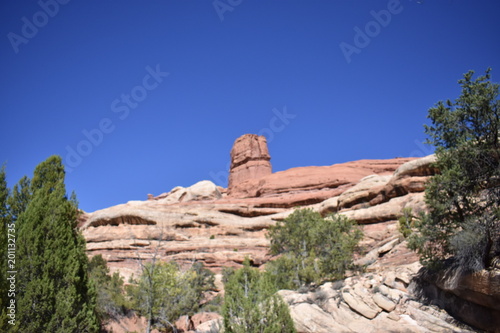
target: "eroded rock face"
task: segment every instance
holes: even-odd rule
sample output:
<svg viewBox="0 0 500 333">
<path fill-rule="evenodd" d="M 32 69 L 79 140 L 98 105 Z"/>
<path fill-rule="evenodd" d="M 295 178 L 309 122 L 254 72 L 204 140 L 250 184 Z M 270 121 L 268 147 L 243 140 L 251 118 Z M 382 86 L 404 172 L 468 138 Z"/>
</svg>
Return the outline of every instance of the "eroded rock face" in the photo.
<svg viewBox="0 0 500 333">
<path fill-rule="evenodd" d="M 253 179 L 258 179 L 272 173 L 272 169 L 270 161 L 271 158 L 268 151 L 267 142 L 265 137 L 252 134 L 245 134 L 236 140 L 231 151 L 231 163 L 229 175 L 228 191 L 230 193 L 234 192 L 235 185 Z"/>
<path fill-rule="evenodd" d="M 125 277 L 138 273 L 140 259 L 149 259 L 156 253 L 161 260 L 174 260 L 187 263 L 194 259 L 200 261 L 217 273 L 225 266 L 238 267 L 248 255 L 256 265 L 262 265 L 270 259 L 268 252 L 269 240 L 265 237 L 267 228 L 292 213 L 296 206 L 309 207 L 325 215 L 330 212 L 344 214 L 363 225 L 365 236 L 361 245 L 374 256 L 364 259 L 366 263 L 393 264 L 417 260 L 412 252 L 401 246 L 397 255 L 382 256 L 379 252 L 370 252 L 397 237 L 397 219 L 404 207 L 420 208 L 423 204 L 423 192 L 400 191 L 401 194 L 379 204 L 373 204 L 373 198 L 379 196 L 394 179 L 400 179 L 400 168 L 406 170 L 404 174 L 413 174 L 417 177 L 422 177 L 421 173 L 411 171 L 414 164 L 421 170 L 423 163 L 415 163 L 413 159 L 395 159 L 391 160 L 365 160 L 323 167 L 312 167 L 296 168 L 261 177 L 259 186 L 260 196 L 243 197 L 223 196 L 219 188 L 209 181 L 203 181 L 186 188 L 178 187 L 167 193 L 141 201 L 135 201 L 82 215 L 80 225 L 87 240 L 88 255 L 102 254 L 108 262 L 112 271 L 119 271 Z M 244 182 L 245 186 L 256 181 L 251 179 Z"/>
<path fill-rule="evenodd" d="M 155 256 L 162 261 L 174 260 L 182 266 L 199 261 L 219 275 L 223 267 L 239 267 L 245 258 L 249 257 L 255 266 L 262 266 L 272 258 L 268 253 L 269 241 L 266 237 L 267 229 L 293 212 L 296 206 L 314 209 L 324 215 L 333 212 L 346 215 L 360 223 L 365 235 L 360 245 L 365 249 L 364 254 L 356 254 L 355 261 L 366 267 L 367 274 L 346 279 L 341 287 L 329 283 L 308 294 L 285 291 L 281 292 L 289 306 L 299 332 L 402 332 L 469 332 L 451 323 L 451 318 L 443 312 L 415 301 L 407 290 L 413 273 L 418 269 L 418 257 L 406 247 L 397 230 L 397 220 L 403 208 L 410 207 L 416 211 L 425 210 L 424 184 L 436 170 L 432 166 L 434 156 L 417 159 L 365 160 L 327 166 L 296 168 L 272 174 L 266 171 L 260 177 L 250 162 L 269 162 L 267 149 L 256 135 L 241 139 L 241 148 L 233 157 L 235 176 L 231 180 L 232 189 L 228 195 L 212 183 L 204 181 L 187 188 L 178 187 L 169 192 L 145 201 L 133 201 L 81 216 L 79 224 L 87 241 L 88 255 L 102 254 L 113 272 L 118 271 L 127 281 L 129 276 L 139 274 L 139 260 L 148 260 Z M 459 289 L 452 291 L 446 286 L 435 286 L 435 293 L 445 298 L 452 292 L 457 299 L 480 302 L 480 306 L 498 314 L 498 286 L 498 276 L 462 281 Z M 493 293 L 487 288 L 497 288 L 493 299 L 484 297 Z M 468 291 L 472 285 L 479 286 L 481 290 Z M 262 158 L 252 161 L 253 151 Z M 207 328 L 216 323 L 215 319 L 206 323 Z"/>
<path fill-rule="evenodd" d="M 418 292 L 427 297 L 462 321 L 481 329 L 490 332 L 500 332 L 500 270 L 484 270 L 473 273 L 461 274 L 456 274 L 453 269 L 436 274 L 422 269 L 419 275 L 420 283 Z"/>
<path fill-rule="evenodd" d="M 334 196 L 338 196 L 356 184 L 365 177 L 372 175 L 392 175 L 396 169 L 414 158 L 397 158 L 386 160 L 365 160 L 336 164 L 329 166 L 322 166 L 300 167 L 278 172 L 256 179 L 252 179 L 239 183 L 233 183 L 229 197 L 234 198 L 249 198 L 258 199 L 280 207 L 289 207 L 309 205 L 321 202 Z"/>
<path fill-rule="evenodd" d="M 467 328 L 453 324 L 454 320 L 445 312 L 434 306 L 426 306 L 413 300 L 413 296 L 408 291 L 410 281 L 408 277 L 414 275 L 420 267 L 417 263 L 409 265 L 403 265 L 391 270 L 354 276 L 341 281 L 325 283 L 316 290 L 303 294 L 294 291 L 284 290 L 279 292 L 290 308 L 297 332 L 431 332 L 474 332 Z"/>
<path fill-rule="evenodd" d="M 265 231 L 274 220 L 268 216 L 242 217 L 232 212 L 239 206 L 224 204 L 216 205 L 212 201 L 200 202 L 194 201 L 175 204 L 166 204 L 158 200 L 140 202 L 131 202 L 91 213 L 81 228 L 87 243 L 87 250 L 90 255 L 101 254 L 107 261 L 112 272 L 117 271 L 127 280 L 131 275 L 139 273 L 139 260 L 150 260 L 153 256 L 162 261 L 174 260 L 181 264 L 189 264 L 194 260 L 203 262 L 205 266 L 219 272 L 222 267 L 235 267 L 240 265 L 246 256 L 250 257 L 257 266 L 269 260 L 268 249 L 269 242 L 265 236 Z M 278 211 L 266 211 L 265 214 L 275 213 Z"/>
</svg>

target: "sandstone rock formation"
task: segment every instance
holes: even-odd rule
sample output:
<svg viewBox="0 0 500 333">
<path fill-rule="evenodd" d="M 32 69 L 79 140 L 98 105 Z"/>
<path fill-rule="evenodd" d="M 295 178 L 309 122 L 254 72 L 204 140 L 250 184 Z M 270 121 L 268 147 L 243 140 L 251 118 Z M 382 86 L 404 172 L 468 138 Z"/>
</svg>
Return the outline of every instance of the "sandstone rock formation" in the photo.
<svg viewBox="0 0 500 333">
<path fill-rule="evenodd" d="M 205 180 L 197 183 L 187 188 L 186 188 L 180 186 L 176 187 L 169 192 L 168 193 L 164 193 L 156 197 L 148 195 L 148 200 L 158 200 L 164 204 L 170 204 L 184 202 L 195 201 L 214 200 L 222 198 L 222 194 L 218 188 L 214 183 L 210 181 Z"/>
<path fill-rule="evenodd" d="M 201 312 L 190 317 L 186 316 L 183 316 L 176 321 L 175 324 L 178 333 L 209 333 L 218 332 L 222 325 L 222 318 L 219 314 L 211 312 Z M 111 320 L 104 326 L 107 332 L 119 333 L 140 332 L 146 332 L 147 328 L 146 317 L 139 317 L 134 314 L 130 314 L 124 317 L 119 321 Z M 151 333 L 159 333 L 158 329 L 152 329 Z"/>
<path fill-rule="evenodd" d="M 229 193 L 233 192 L 236 185 L 252 179 L 258 179 L 264 176 L 271 174 L 272 170 L 270 162 L 270 156 L 268 151 L 267 142 L 265 137 L 252 134 L 247 134 L 238 138 L 235 142 L 231 151 L 231 163 L 229 176 L 228 189 Z"/>
<path fill-rule="evenodd" d="M 442 272 L 438 275 L 422 270 L 418 276 L 419 284 L 419 289 L 414 293 L 424 296 L 459 319 L 473 326 L 489 332 L 500 332 L 500 271 L 496 270 L 483 270 L 478 272 L 465 274 L 455 274 L 454 269 L 448 271 Z"/>
<path fill-rule="evenodd" d="M 269 242 L 265 237 L 266 229 L 278 220 L 282 220 L 293 211 L 292 207 L 298 203 L 297 197 L 306 202 L 320 202 L 310 207 L 319 210 L 332 200 L 331 193 L 342 194 L 344 190 L 353 187 L 358 179 L 362 179 L 366 174 L 376 171 L 386 174 L 406 159 L 388 160 L 368 160 L 334 165 L 330 167 L 312 167 L 311 172 L 307 172 L 307 168 L 296 168 L 283 172 L 275 178 L 284 182 L 284 175 L 297 175 L 296 184 L 297 193 L 280 192 L 276 187 L 265 196 L 253 198 L 222 197 L 217 187 L 209 181 L 203 181 L 187 188 L 178 187 L 169 192 L 145 201 L 133 201 L 84 215 L 80 224 L 87 241 L 87 249 L 90 255 L 101 254 L 108 261 L 112 271 L 118 271 L 127 278 L 132 274 L 137 274 L 139 266 L 138 260 L 148 259 L 155 255 L 164 260 L 174 260 L 188 264 L 193 260 L 201 261 L 218 273 L 224 266 L 239 266 L 247 255 L 258 265 L 264 264 L 270 257 L 267 252 Z M 356 205 L 340 211 L 361 223 L 386 222 L 381 233 L 373 228 L 367 228 L 365 246 L 372 248 L 396 232 L 395 221 L 403 207 L 416 202 L 419 194 L 413 194 L 395 198 L 382 205 L 365 208 Z M 363 198 L 363 186 L 355 187 L 357 197 Z M 330 187 L 326 190 L 321 187 L 322 180 Z M 328 208 L 329 211 L 338 211 L 338 206 Z M 380 182 L 374 182 L 378 188 Z M 262 178 L 273 178 L 268 175 Z M 384 180 L 390 176 L 382 176 Z"/>
<path fill-rule="evenodd" d="M 184 316 L 178 319 L 175 325 L 179 332 L 192 333 L 211 333 L 221 328 L 222 326 L 222 316 L 219 314 L 211 312 L 203 312 L 193 315 L 192 317 Z"/>
<path fill-rule="evenodd" d="M 251 179 L 233 186 L 228 197 L 233 198 L 252 198 L 255 202 L 264 203 L 268 206 L 288 208 L 298 206 L 311 205 L 341 194 L 363 178 L 372 175 L 390 175 L 401 165 L 412 160 L 412 158 L 398 158 L 386 160 L 363 160 L 325 166 L 300 167 L 278 172 L 256 179 Z"/>
<path fill-rule="evenodd" d="M 265 138 L 261 136 L 246 134 L 236 140 L 231 151 L 231 165 L 229 177 L 228 194 L 229 198 L 252 198 L 258 203 L 264 203 L 269 206 L 286 208 L 313 204 L 341 194 L 363 178 L 372 175 L 381 175 L 390 176 L 398 167 L 415 158 L 400 158 L 385 160 L 363 160 L 327 166 L 309 167 L 300 167 L 274 173 L 271 173 L 270 157 Z"/>
<path fill-rule="evenodd" d="M 445 312 L 434 306 L 427 306 L 420 303 L 409 293 L 410 281 L 408 277 L 414 275 L 420 267 L 418 263 L 403 265 L 387 272 L 369 273 L 351 277 L 341 281 L 325 283 L 315 290 L 305 293 L 300 293 L 295 291 L 283 290 L 278 292 L 288 304 L 298 332 L 390 332 L 398 333 L 403 332 L 473 332 L 473 330 L 458 322 Z"/>
<path fill-rule="evenodd" d="M 397 230 L 397 220 L 403 208 L 410 207 L 415 211 L 425 210 L 424 193 L 425 181 L 438 171 L 433 167 L 434 155 L 418 159 L 410 158 L 399 158 L 387 160 L 364 160 L 319 167 L 302 167 L 271 173 L 270 157 L 264 137 L 245 135 L 237 139 L 231 152 L 230 182 L 227 191 L 206 180 L 186 188 L 178 187 L 158 196 L 149 196 L 147 201 L 133 201 L 91 213 L 81 214 L 79 225 L 87 241 L 87 251 L 90 256 L 100 254 L 107 260 L 112 272 L 118 271 L 126 279 L 139 273 L 139 261 L 155 257 L 165 261 L 174 260 L 183 266 L 199 260 L 216 273 L 219 282 L 222 267 L 239 267 L 247 255 L 255 266 L 262 266 L 272 258 L 268 253 L 269 241 L 265 236 L 267 228 L 292 213 L 297 206 L 312 208 L 324 215 L 331 213 L 343 214 L 357 221 L 365 233 L 360 244 L 364 251 L 355 255 L 356 263 L 365 267 L 367 273 L 349 278 L 342 282 L 326 284 L 307 294 L 289 291 L 280 291 L 289 306 L 299 332 L 429 332 L 468 332 L 468 328 L 458 325 L 445 313 L 437 308 L 419 303 L 409 291 L 412 277 L 420 267 L 416 254 L 408 250 Z M 459 304 L 458 300 L 466 300 L 455 313 L 462 313 L 471 302 L 499 317 L 498 275 L 462 279 L 458 288 L 445 284 L 430 285 L 427 291 L 439 299 L 451 299 L 450 294 L 457 298 L 450 303 Z M 221 323 L 215 318 L 195 324 L 196 330 L 209 332 L 211 327 Z M 493 285 L 497 294 L 487 288 Z"/>
</svg>

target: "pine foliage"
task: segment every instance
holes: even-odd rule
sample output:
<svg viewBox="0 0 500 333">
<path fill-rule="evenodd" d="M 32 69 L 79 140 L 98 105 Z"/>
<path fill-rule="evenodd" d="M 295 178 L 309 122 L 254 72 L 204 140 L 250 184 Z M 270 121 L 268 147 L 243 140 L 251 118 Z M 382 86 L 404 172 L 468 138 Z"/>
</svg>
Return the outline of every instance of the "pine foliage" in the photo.
<svg viewBox="0 0 500 333">
<path fill-rule="evenodd" d="M 428 111 L 432 124 L 424 128 L 429 136 L 428 142 L 436 147 L 437 167 L 441 172 L 430 180 L 426 189 L 425 199 L 429 210 L 429 214 L 421 214 L 414 223 L 415 231 L 409 237 L 409 245 L 421 255 L 421 260 L 426 266 L 438 268 L 447 259 L 452 259 L 455 265 L 465 272 L 475 271 L 497 265 L 500 252 L 500 112 L 499 85 L 490 81 L 490 69 L 483 76 L 473 79 L 474 71 L 467 72 L 459 82 L 461 86 L 461 95 L 454 101 L 441 101 Z"/>
</svg>

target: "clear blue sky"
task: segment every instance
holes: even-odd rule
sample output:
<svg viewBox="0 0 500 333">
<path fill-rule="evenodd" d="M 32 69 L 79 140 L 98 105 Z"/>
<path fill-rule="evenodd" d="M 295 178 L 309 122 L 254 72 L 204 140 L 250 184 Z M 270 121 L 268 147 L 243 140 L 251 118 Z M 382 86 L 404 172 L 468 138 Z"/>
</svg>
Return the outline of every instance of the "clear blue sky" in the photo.
<svg viewBox="0 0 500 333">
<path fill-rule="evenodd" d="M 470 68 L 481 74 L 490 65 L 493 69 L 493 81 L 500 81 L 500 0 L 400 0 L 355 0 L 314 1 L 230 0 L 208 1 L 89 1 L 73 0 L 61 5 L 53 0 L 31 1 L 4 0 L 0 4 L 0 83 L 0 163 L 6 162 L 9 186 L 13 186 L 23 175 L 31 176 L 36 165 L 52 154 L 60 154 L 71 171 L 66 178 L 67 189 L 76 191 L 82 209 L 92 211 L 131 200 L 144 200 L 148 192 L 157 195 L 178 185 L 187 186 L 207 178 L 224 186 L 230 150 L 235 139 L 245 133 L 267 134 L 274 172 L 298 166 L 326 165 L 360 159 L 426 155 L 431 151 L 420 144 L 425 138 L 423 129 L 428 109 L 440 100 L 459 97 L 457 81 Z"/>
</svg>

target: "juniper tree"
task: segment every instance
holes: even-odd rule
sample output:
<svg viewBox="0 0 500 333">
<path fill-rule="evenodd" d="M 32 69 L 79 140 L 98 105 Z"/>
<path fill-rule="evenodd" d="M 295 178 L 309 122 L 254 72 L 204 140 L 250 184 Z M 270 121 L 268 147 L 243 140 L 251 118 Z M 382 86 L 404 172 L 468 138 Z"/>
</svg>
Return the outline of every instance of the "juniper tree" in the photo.
<svg viewBox="0 0 500 333">
<path fill-rule="evenodd" d="M 95 255 L 89 262 L 88 270 L 90 278 L 94 283 L 97 295 L 96 300 L 96 313 L 101 324 L 105 324 L 112 319 L 118 319 L 120 317 L 125 315 L 128 309 L 128 303 L 125 298 L 123 291 L 123 287 L 124 283 L 123 279 L 118 272 L 111 274 L 106 262 L 101 255 Z"/>
<path fill-rule="evenodd" d="M 432 177 L 426 188 L 425 198 L 429 211 L 414 221 L 415 231 L 409 237 L 409 245 L 421 255 L 421 260 L 426 266 L 437 267 L 446 259 L 453 258 L 452 262 L 463 271 L 474 271 L 500 264 L 498 260 L 500 252 L 500 116 L 499 85 L 490 81 L 490 69 L 483 76 L 473 79 L 474 71 L 467 72 L 459 82 L 461 86 L 461 95 L 454 101 L 439 101 L 435 107 L 429 109 L 428 117 L 432 124 L 424 128 L 429 137 L 428 142 L 436 147 L 437 167 L 441 173 Z"/>
<path fill-rule="evenodd" d="M 293 321 L 290 315 L 288 307 L 280 296 L 276 294 L 277 290 L 276 286 L 270 274 L 260 272 L 256 269 L 250 267 L 249 260 L 246 259 L 242 268 L 229 275 L 225 288 L 224 304 L 222 310 L 224 325 L 224 332 L 229 333 L 244 333 L 248 332 L 263 333 L 283 333 L 296 332 Z"/>
<path fill-rule="evenodd" d="M 355 222 L 342 215 L 334 215 L 324 218 L 318 213 L 310 209 L 298 209 L 284 220 L 271 227 L 268 233 L 271 243 L 270 253 L 274 255 L 281 255 L 278 259 L 269 263 L 266 269 L 275 276 L 279 288 L 293 289 L 307 285 L 314 282 L 318 283 L 326 279 L 338 279 L 344 277 L 345 271 L 351 267 L 353 259 L 353 252 L 363 233 L 355 226 Z"/>
<path fill-rule="evenodd" d="M 213 287 L 213 275 L 201 265 L 196 263 L 192 265 L 189 269 L 183 270 L 174 262 L 150 262 L 144 264 L 142 273 L 138 280 L 134 281 L 134 284 L 127 286 L 127 293 L 131 298 L 133 308 L 146 318 L 148 322 L 146 332 L 150 332 L 152 328 L 167 330 L 173 329 L 175 321 L 182 315 L 192 315 L 197 311 L 204 292 Z"/>
<path fill-rule="evenodd" d="M 23 176 L 16 185 L 15 184 L 7 200 L 7 202 L 9 209 L 9 214 L 11 222 L 15 223 L 21 213 L 25 211 L 28 204 L 31 198 L 31 181 L 27 176 Z"/>
<path fill-rule="evenodd" d="M 98 332 L 99 326 L 95 312 L 95 292 L 92 284 L 89 280 L 87 270 L 88 260 L 85 253 L 85 240 L 76 227 L 78 209 L 67 199 L 64 181 L 65 174 L 61 158 L 57 156 L 52 156 L 36 167 L 31 183 L 31 197 L 24 211 L 17 216 L 17 260 L 18 264 L 17 285 L 18 289 L 17 300 L 17 323 L 14 332 Z"/>
</svg>

